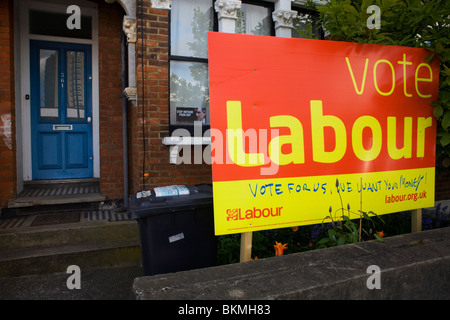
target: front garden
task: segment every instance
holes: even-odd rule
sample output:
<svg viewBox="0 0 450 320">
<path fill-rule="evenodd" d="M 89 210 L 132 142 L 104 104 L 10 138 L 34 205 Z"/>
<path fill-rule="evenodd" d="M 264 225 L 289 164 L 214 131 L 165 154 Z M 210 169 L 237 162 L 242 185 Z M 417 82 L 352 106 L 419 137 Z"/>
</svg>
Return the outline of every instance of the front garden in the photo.
<svg viewBox="0 0 450 320">
<path fill-rule="evenodd" d="M 350 243 L 355 243 L 359 241 L 359 227 L 360 219 L 345 220 L 341 222 L 337 221 L 320 224 L 260 231 L 253 232 L 252 249 L 252 259 L 259 259 L 294 253 Z M 374 240 L 383 241 L 383 238 L 411 232 L 411 211 L 402 212 L 379 216 L 372 214 L 364 219 L 362 219 L 361 240 Z M 221 265 L 240 262 L 240 234 L 218 236 L 218 252 L 217 263 Z M 434 208 L 423 209 L 422 220 L 422 231 L 450 226 L 450 206 L 444 202 L 438 202 Z"/>
</svg>

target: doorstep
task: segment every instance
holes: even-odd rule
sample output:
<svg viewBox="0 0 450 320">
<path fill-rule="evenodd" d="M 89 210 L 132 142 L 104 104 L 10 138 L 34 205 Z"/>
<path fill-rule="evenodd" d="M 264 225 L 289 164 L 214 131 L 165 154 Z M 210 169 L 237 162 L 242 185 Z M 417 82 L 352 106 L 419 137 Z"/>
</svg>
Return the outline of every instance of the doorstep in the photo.
<svg viewBox="0 0 450 320">
<path fill-rule="evenodd" d="M 20 208 L 44 205 L 49 205 L 66 204 L 79 203 L 98 202 L 105 201 L 106 197 L 101 194 L 99 179 L 72 179 L 68 180 L 50 180 L 28 181 L 24 182 L 23 190 L 16 199 L 8 202 L 8 208 Z"/>
</svg>

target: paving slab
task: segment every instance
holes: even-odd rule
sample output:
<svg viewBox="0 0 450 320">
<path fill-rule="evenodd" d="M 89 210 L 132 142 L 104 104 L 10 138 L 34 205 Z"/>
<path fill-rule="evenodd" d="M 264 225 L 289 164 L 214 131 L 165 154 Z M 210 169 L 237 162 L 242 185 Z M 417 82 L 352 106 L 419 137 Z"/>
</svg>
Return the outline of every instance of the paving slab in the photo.
<svg viewBox="0 0 450 320">
<path fill-rule="evenodd" d="M 135 278 L 144 275 L 141 266 L 122 267 L 118 267 L 102 268 L 87 270 L 80 269 L 80 289 L 68 289 L 67 282 L 72 273 L 61 272 L 49 274 L 6 278 L 0 278 L 0 300 L 131 300 L 135 298 L 132 292 L 132 285 Z"/>
</svg>

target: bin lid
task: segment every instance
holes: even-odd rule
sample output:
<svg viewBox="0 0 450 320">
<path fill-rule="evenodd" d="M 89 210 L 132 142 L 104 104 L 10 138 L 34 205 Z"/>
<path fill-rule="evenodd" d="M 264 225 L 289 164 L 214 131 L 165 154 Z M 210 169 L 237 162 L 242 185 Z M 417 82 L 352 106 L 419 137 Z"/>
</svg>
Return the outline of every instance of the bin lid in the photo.
<svg viewBox="0 0 450 320">
<path fill-rule="evenodd" d="M 170 196 L 157 196 L 153 189 L 151 191 L 151 196 L 138 198 L 135 195 L 130 197 L 128 213 L 130 219 L 137 219 L 144 218 L 151 215 L 164 214 L 168 214 L 185 210 L 194 210 L 203 207 L 212 205 L 213 201 L 212 185 L 198 185 L 194 186 L 186 186 L 189 191 L 189 194 L 176 195 Z"/>
</svg>

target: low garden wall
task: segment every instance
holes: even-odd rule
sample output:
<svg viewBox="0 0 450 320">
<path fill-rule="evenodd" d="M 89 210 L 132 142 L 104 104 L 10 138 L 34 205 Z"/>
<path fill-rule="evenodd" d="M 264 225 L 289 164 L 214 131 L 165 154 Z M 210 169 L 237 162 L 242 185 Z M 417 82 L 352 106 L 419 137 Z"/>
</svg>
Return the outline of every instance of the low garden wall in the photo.
<svg viewBox="0 0 450 320">
<path fill-rule="evenodd" d="M 450 227 L 431 230 L 386 238 L 384 242 L 370 241 L 325 249 L 314 250 L 259 260 L 175 273 L 143 277 L 139 277 L 134 280 L 133 289 L 136 299 L 149 299 L 153 300 L 166 299 L 200 300 L 207 299 L 363 299 L 450 299 Z"/>
</svg>

